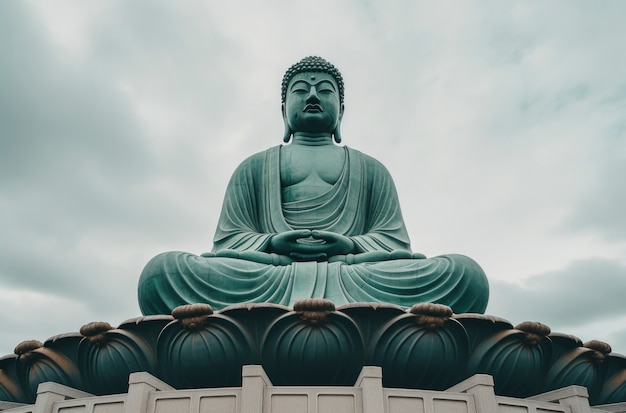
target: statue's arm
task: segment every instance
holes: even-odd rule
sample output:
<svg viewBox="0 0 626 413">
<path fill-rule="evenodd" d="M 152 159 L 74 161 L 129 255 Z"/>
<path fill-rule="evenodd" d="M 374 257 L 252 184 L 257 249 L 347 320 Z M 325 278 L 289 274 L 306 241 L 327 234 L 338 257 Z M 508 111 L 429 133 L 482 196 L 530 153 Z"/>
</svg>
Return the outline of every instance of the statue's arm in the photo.
<svg viewBox="0 0 626 413">
<path fill-rule="evenodd" d="M 265 264 L 278 265 L 287 265 L 293 262 L 293 259 L 287 256 L 264 252 L 256 251 L 238 251 L 230 249 L 225 249 L 214 253 L 202 254 L 206 257 L 212 256 L 232 258 Z"/>
<path fill-rule="evenodd" d="M 366 206 L 365 229 L 364 234 L 355 234 L 352 239 L 362 253 L 375 252 L 410 251 L 410 243 L 408 233 L 405 226 L 395 185 L 389 172 L 380 162 L 364 154 L 363 161 L 364 174 L 367 178 L 366 191 L 362 192 L 361 201 Z"/>
<path fill-rule="evenodd" d="M 263 179 L 264 152 L 250 157 L 240 164 L 232 175 L 227 187 L 221 212 L 214 238 L 213 253 L 225 250 L 266 252 L 269 244 L 272 235 L 271 226 L 265 217 L 263 199 L 257 195 L 263 191 L 263 182 L 258 181 Z"/>
</svg>

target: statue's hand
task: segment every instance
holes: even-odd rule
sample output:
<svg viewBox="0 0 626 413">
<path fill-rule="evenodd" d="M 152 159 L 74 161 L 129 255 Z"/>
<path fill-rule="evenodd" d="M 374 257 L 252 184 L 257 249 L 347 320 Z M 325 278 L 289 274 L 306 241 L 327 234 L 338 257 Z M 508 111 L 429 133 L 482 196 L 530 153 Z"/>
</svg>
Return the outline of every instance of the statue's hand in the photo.
<svg viewBox="0 0 626 413">
<path fill-rule="evenodd" d="M 324 260 L 331 256 L 338 255 L 343 255 L 355 252 L 356 247 L 353 241 L 349 238 L 343 235 L 326 231 L 314 230 L 294 230 L 278 234 L 272 237 L 269 244 L 268 251 L 291 257 L 297 260 Z"/>
<path fill-rule="evenodd" d="M 386 251 L 371 251 L 357 254 L 337 255 L 330 258 L 328 262 L 344 262 L 348 264 L 357 264 L 367 262 L 379 262 L 391 260 L 392 256 L 390 252 Z"/>
<path fill-rule="evenodd" d="M 296 251 L 300 244 L 296 241 L 307 238 L 311 236 L 311 230 L 293 230 L 277 234 L 271 237 L 268 247 L 268 251 L 277 253 L 281 255 L 288 256 L 293 252 Z"/>
<path fill-rule="evenodd" d="M 258 251 L 239 251 L 228 249 L 219 251 L 212 256 L 232 258 L 265 264 L 280 265 L 287 265 L 294 261 L 293 259 L 273 253 L 269 253 Z"/>
<path fill-rule="evenodd" d="M 356 264 L 368 262 L 380 262 L 384 261 L 405 259 L 424 258 L 426 257 L 422 254 L 414 254 L 407 250 L 396 250 L 392 251 L 373 251 L 356 254 L 337 255 L 330 258 L 328 262 L 344 262 L 348 264 Z"/>
<path fill-rule="evenodd" d="M 342 255 L 350 254 L 356 252 L 356 246 L 354 242 L 351 238 L 340 234 L 327 231 L 313 230 L 311 236 L 312 234 L 313 239 L 325 241 L 319 246 L 323 247 L 323 252 L 327 254 L 327 256 Z"/>
</svg>

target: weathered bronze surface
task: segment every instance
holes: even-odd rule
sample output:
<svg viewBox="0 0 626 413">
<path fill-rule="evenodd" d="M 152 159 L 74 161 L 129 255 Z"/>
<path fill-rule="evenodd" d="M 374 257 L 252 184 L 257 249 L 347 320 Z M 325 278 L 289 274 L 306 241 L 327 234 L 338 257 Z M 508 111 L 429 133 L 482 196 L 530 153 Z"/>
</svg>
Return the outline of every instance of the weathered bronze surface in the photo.
<svg viewBox="0 0 626 413">
<path fill-rule="evenodd" d="M 180 304 L 207 303 L 218 310 L 232 304 L 265 302 L 286 305 L 308 298 L 330 299 L 337 305 L 358 302 L 383 302 L 409 307 L 417 303 L 430 302 L 449 305 L 455 313 L 484 312 L 488 299 L 488 284 L 483 270 L 470 258 L 459 255 L 446 255 L 430 258 L 412 252 L 393 181 L 385 167 L 375 159 L 347 146 L 340 146 L 344 86 L 342 76 L 335 67 L 319 57 L 307 57 L 291 67 L 285 75 L 282 84 L 282 111 L 285 125 L 284 144 L 248 157 L 235 171 L 228 186 L 214 240 L 213 251 L 200 256 L 181 252 L 169 252 L 158 255 L 146 265 L 139 282 L 139 303 L 143 314 L 168 314 Z"/>
<path fill-rule="evenodd" d="M 14 355 L 0 358 L 0 400 L 34 403 L 40 383 L 52 381 L 97 395 L 125 393 L 130 373 L 147 371 L 176 388 L 237 387 L 242 385 L 241 372 L 244 365 L 261 365 L 274 386 L 353 386 L 363 366 L 381 366 L 384 373 L 382 378 L 384 387 L 444 390 L 475 374 L 489 374 L 494 378 L 496 395 L 522 398 L 571 385 L 584 386 L 588 391 L 591 405 L 626 402 L 626 357 L 611 352 L 611 347 L 606 343 L 595 341 L 584 343 L 576 337 L 552 332 L 549 326 L 536 322 L 524 322 L 515 326 L 501 318 L 476 314 L 453 314 L 450 308 L 439 304 L 423 303 L 408 309 L 385 303 L 355 303 L 337 307 L 328 299 L 310 298 L 294 303 L 293 308 L 265 303 L 235 305 L 215 311 L 207 304 L 184 305 L 175 309 L 172 316 L 158 315 L 129 319 L 115 328 L 104 322 L 89 323 L 80 329 L 81 334 L 71 333 L 52 337 L 44 342 L 28 341 L 17 345 Z"/>
</svg>

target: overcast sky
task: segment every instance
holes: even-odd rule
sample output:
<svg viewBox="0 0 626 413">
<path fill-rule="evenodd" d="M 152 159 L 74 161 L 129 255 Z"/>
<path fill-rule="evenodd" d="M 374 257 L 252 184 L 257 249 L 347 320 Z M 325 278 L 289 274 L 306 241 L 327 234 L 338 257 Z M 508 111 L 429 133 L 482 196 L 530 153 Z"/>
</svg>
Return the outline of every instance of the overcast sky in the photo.
<svg viewBox="0 0 626 413">
<path fill-rule="evenodd" d="M 160 251 L 181 250 L 198 254 L 210 250 L 227 181 L 237 165 L 249 155 L 281 143 L 280 84 L 284 70 L 301 58 L 315 53 L 334 63 L 344 75 L 346 88 L 343 142 L 382 161 L 394 177 L 414 250 L 430 256 L 453 252 L 472 256 L 485 270 L 492 284 L 488 313 L 516 323 L 542 321 L 555 331 L 608 342 L 616 353 L 626 353 L 626 107 L 626 2 L 530 1 L 316 1 L 16 1 L 0 1 L 0 335 L 0 355 L 10 354 L 19 342 L 75 331 L 92 320 L 114 324 L 139 315 L 135 287 L 144 264 Z"/>
</svg>

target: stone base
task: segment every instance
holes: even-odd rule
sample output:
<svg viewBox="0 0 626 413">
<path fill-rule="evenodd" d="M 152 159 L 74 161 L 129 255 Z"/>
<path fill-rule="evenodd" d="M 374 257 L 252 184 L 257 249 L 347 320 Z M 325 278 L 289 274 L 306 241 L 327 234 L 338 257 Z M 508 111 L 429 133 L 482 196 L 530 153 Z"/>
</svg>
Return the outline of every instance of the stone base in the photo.
<svg viewBox="0 0 626 413">
<path fill-rule="evenodd" d="M 450 308 L 437 304 L 421 303 L 409 309 L 382 303 L 357 303 L 336 308 L 329 300 L 310 299 L 294 304 L 293 309 L 272 304 L 249 304 L 229 307 L 214 313 L 209 305 L 197 304 L 177 308 L 171 316 L 151 316 L 128 320 L 116 328 L 102 322 L 89 323 L 81 328 L 81 332 L 55 336 L 44 343 L 29 341 L 19 344 L 14 355 L 0 358 L 0 400 L 22 403 L 35 403 L 39 384 L 53 382 L 99 396 L 113 395 L 128 392 L 128 376 L 136 372 L 147 372 L 176 389 L 237 388 L 243 387 L 242 366 L 260 365 L 271 383 L 279 388 L 351 388 L 366 366 L 380 366 L 385 373 L 382 382 L 386 388 L 413 390 L 444 391 L 477 375 L 488 375 L 495 384 L 493 388 L 496 395 L 521 399 L 573 385 L 584 387 L 592 406 L 626 402 L 626 357 L 611 352 L 609 344 L 594 341 L 583 343 L 575 337 L 551 332 L 547 326 L 536 322 L 524 322 L 514 327 L 505 320 L 496 317 L 474 314 L 453 314 Z M 392 397 L 389 406 L 399 399 Z"/>
<path fill-rule="evenodd" d="M 444 391 L 438 391 L 386 388 L 382 387 L 382 368 L 367 366 L 363 368 L 354 386 L 273 386 L 262 367 L 257 365 L 248 365 L 243 367 L 241 387 L 182 390 L 177 390 L 146 372 L 130 374 L 128 393 L 98 397 L 63 385 L 49 382 L 39 385 L 35 405 L 4 404 L 0 408 L 6 413 L 93 413 L 97 412 L 116 413 L 147 413 L 184 412 L 197 413 L 209 412 L 222 413 L 314 413 L 337 412 L 372 413 L 402 413 L 413 412 L 436 413 L 485 413 L 512 412 L 529 413 L 542 412 L 577 413 L 626 412 L 626 403 L 590 407 L 586 387 L 572 386 L 523 399 L 495 395 L 492 376 L 481 374 L 475 375 Z"/>
</svg>

